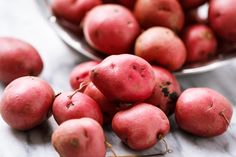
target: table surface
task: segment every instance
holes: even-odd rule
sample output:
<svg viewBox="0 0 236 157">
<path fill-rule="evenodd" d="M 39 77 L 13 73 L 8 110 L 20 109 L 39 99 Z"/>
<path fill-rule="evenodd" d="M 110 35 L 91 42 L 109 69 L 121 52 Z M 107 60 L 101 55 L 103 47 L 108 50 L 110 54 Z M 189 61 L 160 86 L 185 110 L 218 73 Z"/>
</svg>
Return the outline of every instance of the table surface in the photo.
<svg viewBox="0 0 236 157">
<path fill-rule="evenodd" d="M 24 40 L 32 44 L 39 51 L 44 63 L 44 69 L 40 77 L 46 80 L 52 85 L 56 92 L 71 90 L 68 79 L 69 74 L 75 65 L 88 59 L 80 55 L 68 47 L 62 42 L 44 19 L 42 18 L 35 0 L 0 0 L 0 36 L 13 36 Z M 170 133 L 167 135 L 166 140 L 173 152 L 164 156 L 169 157 L 206 157 L 210 156 L 219 157 L 236 157 L 236 117 L 234 113 L 232 120 L 232 122 L 227 132 L 222 135 L 212 138 L 201 138 L 189 135 L 181 131 L 175 123 L 172 116 L 170 119 L 172 125 Z M 52 117 L 50 119 L 41 125 L 34 129 L 26 132 L 21 132 L 11 129 L 0 117 L 0 157 L 58 157 L 58 155 L 50 143 L 50 138 L 57 125 Z M 232 63 L 228 65 L 210 72 L 186 76 L 178 76 L 178 80 L 179 80 L 183 89 L 191 87 L 209 87 L 218 91 L 227 97 L 234 105 L 234 111 L 235 113 L 236 95 L 236 63 Z M 127 154 L 134 153 L 122 144 L 115 134 L 107 130 L 106 132 L 108 139 L 113 145 L 117 153 L 122 155 Z M 160 151 L 164 149 L 163 144 L 159 143 L 154 147 L 144 152 L 139 152 L 139 154 L 148 154 Z M 4 86 L 0 85 L 0 97 L 1 97 Z M 111 154 L 108 149 L 107 155 Z"/>
</svg>

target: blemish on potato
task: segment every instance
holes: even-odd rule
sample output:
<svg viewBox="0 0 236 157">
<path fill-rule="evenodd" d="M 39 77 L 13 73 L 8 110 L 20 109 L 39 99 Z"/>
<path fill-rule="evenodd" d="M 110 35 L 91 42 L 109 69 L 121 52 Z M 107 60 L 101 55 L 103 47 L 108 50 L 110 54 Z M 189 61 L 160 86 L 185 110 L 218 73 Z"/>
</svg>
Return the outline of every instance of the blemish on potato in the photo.
<svg viewBox="0 0 236 157">
<path fill-rule="evenodd" d="M 72 138 L 70 141 L 71 146 L 76 148 L 77 147 L 79 146 L 79 140 L 76 138 Z"/>
</svg>

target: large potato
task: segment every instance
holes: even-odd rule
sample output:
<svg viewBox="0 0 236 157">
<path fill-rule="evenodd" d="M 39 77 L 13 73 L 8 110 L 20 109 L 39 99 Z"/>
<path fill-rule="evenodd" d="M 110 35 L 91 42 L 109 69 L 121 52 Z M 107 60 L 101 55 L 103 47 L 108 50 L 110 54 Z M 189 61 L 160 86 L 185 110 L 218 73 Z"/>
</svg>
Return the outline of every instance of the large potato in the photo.
<svg viewBox="0 0 236 157">
<path fill-rule="evenodd" d="M 117 101 L 126 102 L 133 102 L 142 101 L 146 99 L 151 96 L 153 90 L 155 85 L 155 78 L 154 73 L 150 64 L 143 59 L 137 56 L 128 54 L 122 54 L 120 55 L 112 55 L 103 60 L 103 61 L 92 69 L 90 77 L 91 80 L 94 84 L 108 99 Z"/>
<path fill-rule="evenodd" d="M 227 40 L 231 41 L 236 42 L 236 17 L 236 1 L 234 0 L 211 0 L 209 4 L 209 21 L 210 25 L 215 32 L 221 37 Z"/>
<path fill-rule="evenodd" d="M 40 74 L 43 68 L 43 63 L 41 58 L 39 54 L 35 48 L 34 48 L 29 44 L 21 40 L 13 38 L 7 37 L 0 37 L 0 82 L 7 84 L 19 77 L 29 75 L 36 76 Z"/>
<path fill-rule="evenodd" d="M 140 34 L 140 29 L 138 23 L 132 13 L 126 8 L 120 5 L 112 4 L 107 4 L 105 5 L 97 6 L 90 11 L 85 18 L 84 25 L 83 29 L 86 40 L 92 47 L 107 54 L 113 54 L 130 53 L 136 38 Z"/>
<path fill-rule="evenodd" d="M 173 31 L 167 28 L 163 27 L 152 27 L 142 33 L 137 39 L 135 45 L 135 54 L 138 56 L 143 58 L 148 61 L 148 62 L 157 64 L 171 71 L 173 71 L 177 70 L 181 68 L 185 62 L 186 58 L 186 49 L 183 42 L 182 41 Z"/>
<path fill-rule="evenodd" d="M 13 128 L 20 130 L 26 130 L 31 129 L 36 126 L 40 124 L 45 120 L 51 115 L 51 109 L 54 98 L 54 92 L 50 85 L 42 79 L 36 77 L 28 76 L 24 76 L 26 77 L 21 77 L 11 82 L 4 90 L 0 104 L 0 109 L 3 120 L 9 125 Z"/>
<path fill-rule="evenodd" d="M 228 127 L 233 113 L 233 109 L 231 104 L 224 96 L 217 92 L 211 89 L 207 88 L 191 88 L 184 91 L 180 96 L 177 102 L 176 106 L 175 115 L 176 121 L 180 128 L 190 133 L 198 136 L 209 137 L 220 135 L 226 131 Z"/>
<path fill-rule="evenodd" d="M 167 27 L 171 29 L 176 32 L 177 32 L 181 31 L 184 25 L 184 19 L 185 19 L 183 11 L 181 7 L 181 6 L 177 0 L 137 0 L 136 5 L 135 3 L 134 13 L 138 21 L 143 28 L 147 28 L 155 26 L 162 26 Z"/>
</svg>

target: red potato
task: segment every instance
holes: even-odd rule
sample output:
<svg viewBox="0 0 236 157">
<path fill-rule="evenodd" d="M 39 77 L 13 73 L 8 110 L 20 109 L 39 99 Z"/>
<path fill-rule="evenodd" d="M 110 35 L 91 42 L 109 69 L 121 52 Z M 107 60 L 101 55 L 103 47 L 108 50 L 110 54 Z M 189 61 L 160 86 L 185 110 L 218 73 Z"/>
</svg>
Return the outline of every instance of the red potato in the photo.
<svg viewBox="0 0 236 157">
<path fill-rule="evenodd" d="M 71 87 L 75 90 L 79 88 L 80 88 L 81 84 L 81 83 L 85 82 L 85 83 L 90 81 L 89 77 L 89 73 L 92 68 L 96 65 L 100 63 L 97 61 L 87 61 L 89 62 L 85 62 L 78 65 L 74 68 L 70 74 L 69 78 Z"/>
<path fill-rule="evenodd" d="M 207 88 L 189 88 L 182 93 L 179 98 L 176 105 L 175 116 L 176 121 L 180 128 L 187 132 L 188 132 L 194 135 L 205 137 L 211 137 L 219 135 L 225 132 L 228 127 L 233 113 L 233 109 L 230 102 L 221 94 L 211 89 Z"/>
<path fill-rule="evenodd" d="M 181 68 L 185 62 L 186 58 L 186 49 L 183 42 L 182 41 L 174 32 L 167 28 L 163 27 L 152 27 L 142 33 L 137 39 L 135 45 L 135 54 L 140 57 L 144 58 L 146 60 L 151 63 L 155 63 L 166 68 L 167 69 L 171 71 L 173 71 L 177 70 Z"/>
<path fill-rule="evenodd" d="M 94 84 L 108 99 L 116 101 L 127 102 L 133 102 L 142 101 L 146 99 L 151 96 L 153 90 L 155 85 L 155 78 L 154 73 L 150 64 L 143 59 L 137 56 L 128 54 L 122 54 L 120 55 L 112 55 L 103 60 L 103 61 L 92 69 L 90 77 L 91 80 Z"/>
<path fill-rule="evenodd" d="M 139 103 L 141 104 L 137 104 L 131 108 L 123 111 L 118 112 L 114 117 L 112 121 L 112 128 L 115 133 L 121 138 L 121 140 L 131 148 L 135 150 L 142 150 L 147 149 L 153 146 L 157 143 L 157 141 L 164 137 L 169 131 L 170 127 L 169 121 L 164 112 L 163 112 L 158 108 L 152 105 L 144 103 Z"/>
<path fill-rule="evenodd" d="M 137 0 L 116 0 L 118 3 L 122 5 L 127 7 L 128 8 L 132 10 L 134 7 Z"/>
<path fill-rule="evenodd" d="M 21 77 L 11 82 L 4 90 L 0 104 L 0 109 L 3 120 L 10 126 L 15 129 L 22 130 L 26 130 L 31 129 L 36 126 L 40 124 L 45 120 L 51 115 L 51 108 L 54 98 L 54 91 L 48 83 L 41 79 L 36 77 L 28 76 L 24 76 L 26 77 Z"/>
<path fill-rule="evenodd" d="M 104 120 L 104 124 L 110 124 L 114 115 L 115 115 L 118 110 L 116 103 L 109 100 L 103 95 L 101 91 L 99 91 L 95 85 L 91 82 L 90 82 L 84 91 L 84 95 L 85 94 L 89 96 L 97 102 L 101 109 L 103 116 Z"/>
<path fill-rule="evenodd" d="M 78 92 L 64 92 L 56 97 L 53 103 L 53 105 L 52 109 L 53 115 L 57 123 L 60 124 L 65 121 L 72 119 L 87 117 L 91 118 L 95 120 L 102 125 L 103 123 L 103 117 L 99 106 L 93 99 L 86 95 L 82 93 Z"/>
<path fill-rule="evenodd" d="M 184 14 L 182 9 L 181 6 L 177 0 L 137 0 L 136 5 L 135 3 L 134 13 L 138 21 L 143 28 L 149 28 L 155 26 L 162 26 L 167 27 L 171 29 L 176 32 L 180 32 L 182 29 L 184 25 Z"/>
<path fill-rule="evenodd" d="M 0 82 L 7 84 L 9 83 L 15 79 L 20 77 L 29 75 L 36 76 L 40 74 L 43 68 L 43 63 L 41 58 L 39 54 L 36 49 L 29 44 L 21 40 L 9 37 L 0 37 Z"/>
<path fill-rule="evenodd" d="M 180 86 L 175 76 L 165 69 L 157 66 L 152 66 L 153 69 L 155 74 L 156 80 L 156 85 L 154 90 L 153 93 L 150 98 L 148 98 L 145 102 L 152 104 L 156 106 L 162 110 L 167 116 L 169 116 L 173 113 L 174 113 L 176 102 L 181 92 Z"/>
<path fill-rule="evenodd" d="M 102 128 L 97 122 L 90 118 L 80 118 L 82 119 L 77 119 L 69 120 L 63 123 L 53 132 L 51 142 L 54 147 L 61 157 L 95 157 L 93 156 L 100 157 L 105 157 L 106 152 L 105 139 L 104 133 Z"/>
<path fill-rule="evenodd" d="M 54 13 L 57 16 L 72 23 L 79 24 L 82 20 L 88 11 L 89 11 L 94 7 L 99 5 L 103 3 L 102 2 L 101 0 L 53 0 L 51 6 Z"/>
<path fill-rule="evenodd" d="M 205 25 L 200 24 L 198 25 L 193 25 L 187 28 L 183 35 L 183 40 L 187 50 L 187 62 L 197 62 L 206 61 L 211 58 L 216 54 L 217 44 L 217 40 L 215 36 L 213 31 L 209 27 Z"/>
<path fill-rule="evenodd" d="M 187 9 L 191 9 L 196 8 L 202 5 L 208 1 L 209 0 L 179 0 L 181 4 L 183 7 L 183 8 Z"/>
<path fill-rule="evenodd" d="M 114 54 L 129 53 L 134 43 L 136 38 L 140 32 L 140 27 L 132 13 L 126 8 L 120 5 L 112 4 L 107 4 L 105 5 L 97 6 L 88 13 L 85 19 L 83 29 L 86 41 L 94 48 L 104 53 L 109 55 Z"/>
<path fill-rule="evenodd" d="M 209 22 L 212 29 L 221 37 L 229 41 L 236 42 L 236 18 L 233 17 L 236 17 L 236 5 L 235 0 L 211 0 L 209 4 Z"/>
</svg>

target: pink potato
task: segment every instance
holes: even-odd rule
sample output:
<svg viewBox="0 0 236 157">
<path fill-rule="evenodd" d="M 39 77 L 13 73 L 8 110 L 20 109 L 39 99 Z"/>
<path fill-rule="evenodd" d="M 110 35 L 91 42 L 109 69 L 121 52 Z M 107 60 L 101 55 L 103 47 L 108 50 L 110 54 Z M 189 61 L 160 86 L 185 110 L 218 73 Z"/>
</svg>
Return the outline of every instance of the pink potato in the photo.
<svg viewBox="0 0 236 157">
<path fill-rule="evenodd" d="M 52 135 L 51 142 L 54 147 L 61 157 L 105 157 L 106 152 L 105 139 L 104 133 L 102 127 L 97 122 L 90 118 L 80 118 L 82 119 L 77 119 L 69 120 L 63 123 L 54 131 Z"/>
<path fill-rule="evenodd" d="M 106 58 L 99 64 L 92 69 L 90 77 L 91 80 L 94 84 L 108 99 L 117 101 L 126 102 L 133 102 L 142 101 L 146 99 L 151 96 L 153 90 L 155 85 L 155 78 L 154 73 L 150 64 L 143 59 L 137 56 L 128 54 L 122 54 L 120 55 L 112 55 Z"/>
<path fill-rule="evenodd" d="M 112 101 L 111 101 L 103 95 L 103 93 L 97 89 L 97 88 L 91 81 L 86 88 L 83 93 L 89 96 L 97 102 L 101 109 L 103 116 L 104 120 L 104 124 L 110 124 L 112 120 L 113 117 L 118 110 L 118 107 L 116 103 Z"/>
<path fill-rule="evenodd" d="M 180 32 L 182 29 L 184 25 L 184 19 L 185 19 L 183 11 L 181 7 L 181 6 L 177 0 L 137 0 L 136 4 L 135 5 L 134 12 L 135 16 L 140 24 L 143 28 L 149 28 L 155 26 L 160 26 L 167 27 L 171 29 L 176 32 Z"/>
<path fill-rule="evenodd" d="M 224 96 L 217 92 L 211 89 L 207 88 L 189 88 L 182 93 L 179 98 L 176 105 L 175 116 L 176 121 L 180 128 L 187 132 L 188 132 L 194 135 L 205 137 L 211 137 L 219 135 L 225 132 L 228 127 L 233 113 L 233 109 L 231 104 Z"/>
<path fill-rule="evenodd" d="M 80 118 L 87 117 L 91 118 L 95 120 L 102 125 L 103 123 L 103 117 L 99 106 L 93 99 L 86 95 L 82 93 L 78 92 L 65 92 L 63 93 L 62 93 L 55 98 L 52 109 L 53 115 L 57 123 L 59 124 L 70 119 L 75 119 Z"/>
<path fill-rule="evenodd" d="M 151 63 L 155 63 L 171 71 L 175 71 L 180 69 L 183 65 L 185 63 L 186 57 L 186 49 L 183 42 L 182 41 L 174 32 L 167 28 L 163 27 L 152 27 L 142 33 L 137 39 L 135 45 L 135 54 L 140 57 L 144 58 L 146 60 Z"/>
<path fill-rule="evenodd" d="M 163 112 L 158 108 L 152 105 L 144 103 L 139 103 L 141 104 L 137 104 L 131 108 L 123 111 L 118 112 L 114 117 L 112 121 L 112 128 L 113 130 L 118 136 L 121 140 L 131 148 L 135 150 L 142 150 L 147 149 L 153 146 L 157 143 L 157 141 L 164 137 L 169 131 L 170 127 L 169 121 L 164 112 Z"/>
<path fill-rule="evenodd" d="M 20 130 L 27 130 L 31 129 L 40 124 L 45 120 L 51 115 L 51 109 L 54 98 L 54 92 L 50 85 L 42 79 L 36 77 L 28 76 L 24 76 L 26 77 L 21 77 L 11 82 L 4 90 L 0 104 L 0 109 L 3 120 L 10 126 L 15 129 Z"/>
<path fill-rule="evenodd" d="M 224 39 L 225 39 L 229 41 L 236 42 L 236 17 L 236 1 L 234 0 L 211 0 L 209 4 L 209 22 L 211 27 L 216 33 L 217 34 Z"/>
<path fill-rule="evenodd" d="M 153 69 L 155 74 L 156 80 L 156 85 L 152 95 L 144 102 L 154 105 L 161 109 L 167 116 L 169 116 L 173 113 L 174 113 L 176 102 L 181 92 L 180 86 L 175 76 L 165 69 L 157 66 L 152 66 Z"/>
<path fill-rule="evenodd" d="M 126 8 L 120 5 L 112 4 L 107 4 L 105 5 L 97 6 L 88 13 L 85 19 L 83 29 L 86 41 L 94 48 L 104 53 L 109 55 L 114 54 L 129 53 L 134 43 L 136 38 L 140 32 L 140 28 L 138 23 L 132 13 Z"/>
<path fill-rule="evenodd" d="M 199 25 L 193 25 L 188 27 L 184 33 L 183 38 L 183 40 L 187 50 L 187 62 L 197 62 L 206 61 L 211 58 L 216 54 L 217 44 L 217 40 L 215 36 L 213 31 L 208 26 L 201 24 L 197 24 Z"/>
<path fill-rule="evenodd" d="M 69 78 L 71 87 L 75 90 L 79 88 L 80 88 L 81 84 L 82 83 L 84 82 L 85 83 L 90 81 L 89 77 L 89 73 L 92 68 L 96 65 L 100 63 L 97 61 L 89 61 L 79 64 L 74 68 L 73 69 L 71 73 L 70 74 Z"/>
<path fill-rule="evenodd" d="M 41 58 L 39 54 L 36 49 L 29 44 L 24 41 L 15 38 L 7 37 L 0 37 L 0 82 L 7 84 L 19 77 L 25 76 L 29 75 L 36 76 L 40 74 L 43 68 L 43 63 Z"/>
<path fill-rule="evenodd" d="M 102 2 L 101 0 L 52 0 L 52 2 L 51 6 L 54 13 L 57 16 L 72 23 L 79 24 L 82 20 L 88 11 L 89 11 L 94 7 L 99 5 L 103 3 Z"/>
<path fill-rule="evenodd" d="M 196 8 L 202 5 L 208 1 L 209 0 L 179 0 L 181 4 L 183 7 L 183 8 L 187 9 L 191 9 Z"/>
</svg>

